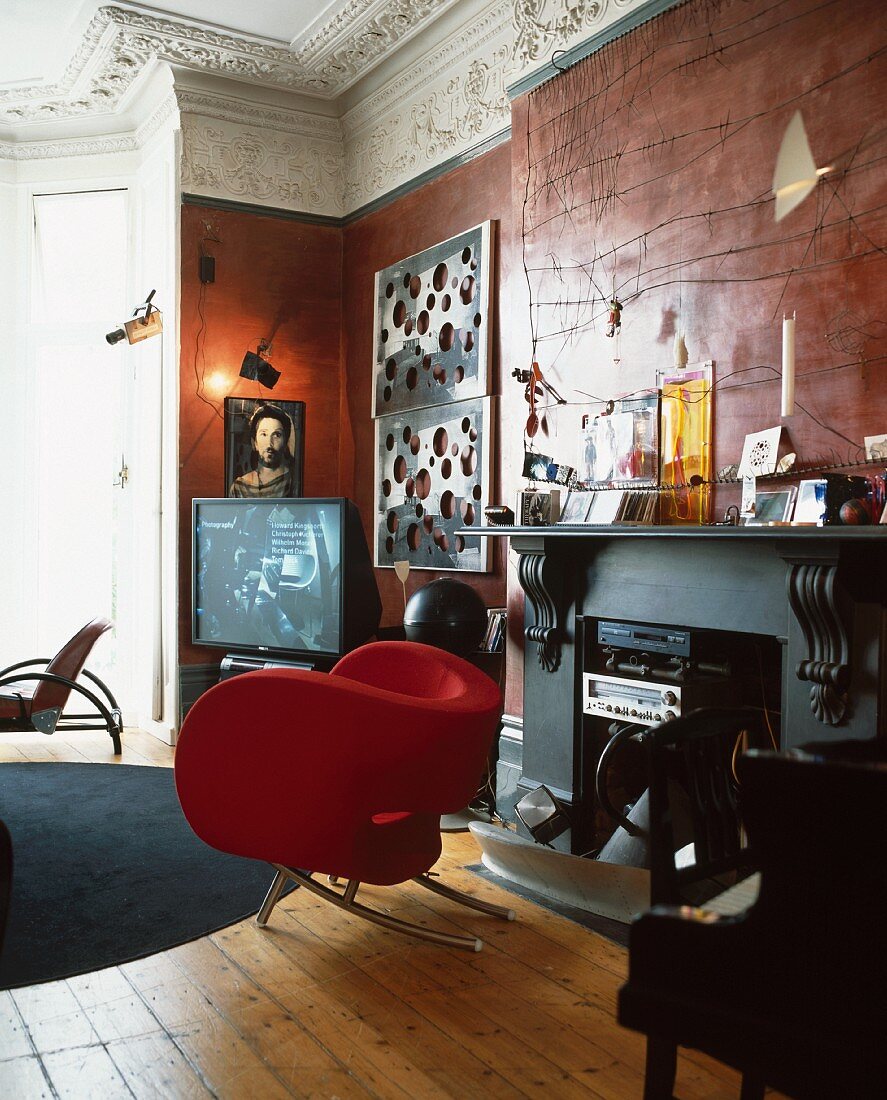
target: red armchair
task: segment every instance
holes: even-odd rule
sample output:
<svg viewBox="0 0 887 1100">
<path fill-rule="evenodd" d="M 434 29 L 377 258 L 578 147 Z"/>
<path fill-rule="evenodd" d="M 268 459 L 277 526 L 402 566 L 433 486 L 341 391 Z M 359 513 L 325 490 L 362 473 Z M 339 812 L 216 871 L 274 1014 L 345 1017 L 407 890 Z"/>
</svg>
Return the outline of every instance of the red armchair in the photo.
<svg viewBox="0 0 887 1100">
<path fill-rule="evenodd" d="M 381 925 L 450 946 L 480 950 L 481 940 L 435 932 L 397 919 L 354 901 L 359 884 L 391 885 L 412 879 L 433 891 L 483 912 L 513 920 L 514 912 L 454 891 L 426 874 L 441 854 L 440 815 L 461 809 L 475 793 L 497 725 L 501 702 L 498 685 L 469 663 L 442 650 L 416 643 L 394 641 L 366 644 L 340 660 L 329 674 L 291 669 L 263 670 L 234 677 L 211 688 L 192 706 L 180 731 L 175 760 L 176 787 L 185 816 L 198 837 L 221 851 L 270 862 L 277 873 L 256 919 L 263 926 L 288 881 L 304 886 L 337 905 Z M 317 882 L 313 874 L 329 875 L 330 887 Z M 346 879 L 343 892 L 331 887 Z"/>
<path fill-rule="evenodd" d="M 86 730 L 106 730 L 111 737 L 115 755 L 121 754 L 122 719 L 119 706 L 107 686 L 96 676 L 84 668 L 85 662 L 98 639 L 114 625 L 104 618 L 96 618 L 88 623 L 51 658 L 37 658 L 16 663 L 0 671 L 0 732 L 33 731 L 51 734 L 55 731 Z M 95 709 L 85 714 L 73 714 L 64 712 L 72 692 L 78 701 L 84 700 Z M 38 665 L 46 665 L 44 671 L 23 671 Z M 91 683 L 90 689 L 78 679 L 82 676 Z"/>
</svg>

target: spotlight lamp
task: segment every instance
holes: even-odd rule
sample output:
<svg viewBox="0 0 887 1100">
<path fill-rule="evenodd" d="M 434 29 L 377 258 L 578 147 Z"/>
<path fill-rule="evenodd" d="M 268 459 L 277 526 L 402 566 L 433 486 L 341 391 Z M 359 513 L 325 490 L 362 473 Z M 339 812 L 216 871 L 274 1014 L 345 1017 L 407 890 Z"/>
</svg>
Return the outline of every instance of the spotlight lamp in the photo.
<svg viewBox="0 0 887 1100">
<path fill-rule="evenodd" d="M 156 291 L 152 289 L 144 302 L 135 308 L 130 319 L 124 322 L 122 326 L 106 334 L 105 339 L 111 346 L 125 339 L 131 344 L 139 342 L 147 338 L 162 332 L 162 315 L 152 304 L 152 299 Z"/>
<path fill-rule="evenodd" d="M 248 351 L 245 355 L 239 372 L 240 376 L 258 382 L 267 389 L 273 389 L 280 377 L 280 373 L 263 356 L 271 353 L 271 345 L 264 340 L 259 342 L 256 352 Z"/>
</svg>

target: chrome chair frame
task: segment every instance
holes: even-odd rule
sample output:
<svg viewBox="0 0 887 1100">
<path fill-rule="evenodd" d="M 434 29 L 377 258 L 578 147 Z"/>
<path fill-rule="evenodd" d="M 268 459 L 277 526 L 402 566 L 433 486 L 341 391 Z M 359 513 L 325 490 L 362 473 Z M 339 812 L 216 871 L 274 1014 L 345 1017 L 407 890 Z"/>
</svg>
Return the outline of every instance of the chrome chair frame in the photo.
<svg viewBox="0 0 887 1100">
<path fill-rule="evenodd" d="M 466 937 L 437 931 L 393 917 L 354 901 L 361 882 L 354 880 L 347 880 L 342 894 L 312 879 L 312 873 L 272 863 L 276 874 L 256 918 L 257 925 L 265 927 L 272 911 L 280 897 L 287 881 L 303 886 L 346 911 L 389 929 L 441 945 L 476 952 L 482 950 L 483 942 L 475 937 Z M 478 899 L 432 879 L 430 871 L 415 877 L 412 881 L 441 896 L 477 911 L 511 921 L 515 919 L 514 910 Z M 329 876 L 330 883 L 338 883 L 336 876 Z"/>
</svg>

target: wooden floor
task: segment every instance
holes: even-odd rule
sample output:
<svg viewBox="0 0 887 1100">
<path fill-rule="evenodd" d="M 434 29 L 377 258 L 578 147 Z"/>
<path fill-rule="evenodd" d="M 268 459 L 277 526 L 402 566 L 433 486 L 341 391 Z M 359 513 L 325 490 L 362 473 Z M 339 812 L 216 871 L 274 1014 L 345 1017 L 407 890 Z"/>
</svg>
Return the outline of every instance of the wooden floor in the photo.
<svg viewBox="0 0 887 1100">
<path fill-rule="evenodd" d="M 463 869 L 479 859 L 471 834 L 448 834 L 439 868 L 453 885 L 516 909 L 518 921 L 510 924 L 463 909 L 411 884 L 391 889 L 361 888 L 360 899 L 430 927 L 479 934 L 487 943 L 480 955 L 428 945 L 349 917 L 301 889 L 279 902 L 265 931 L 250 920 L 162 954 L 92 974 L 0 994 L 0 1097 L 28 1100 L 38 1097 L 248 1097 L 259 1100 L 287 1097 L 498 1098 L 532 1096 L 629 1099 L 642 1097 L 644 1039 L 615 1024 L 616 993 L 626 974 L 626 951 L 598 935 L 498 888 Z M 113 762 L 107 736 L 72 732 L 67 740 L 35 734 L 0 740 L 2 761 L 93 761 L 104 765 Z M 680 1098 L 738 1098 L 738 1075 L 701 1055 L 681 1052 L 676 1093 Z M 125 733 L 122 763 L 170 767 L 173 751 L 151 736 L 134 730 Z"/>
</svg>

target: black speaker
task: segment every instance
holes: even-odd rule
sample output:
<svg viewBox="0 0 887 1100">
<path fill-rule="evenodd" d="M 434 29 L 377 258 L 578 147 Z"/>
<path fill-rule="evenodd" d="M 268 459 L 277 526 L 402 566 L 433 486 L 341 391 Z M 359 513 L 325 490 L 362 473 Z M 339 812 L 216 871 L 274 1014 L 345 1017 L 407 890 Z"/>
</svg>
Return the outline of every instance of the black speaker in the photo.
<svg viewBox="0 0 887 1100">
<path fill-rule="evenodd" d="M 439 647 L 460 656 L 466 656 L 477 648 L 485 633 L 487 624 L 487 609 L 480 595 L 467 583 L 453 579 L 442 578 L 430 582 L 413 593 L 406 606 L 403 621 L 407 639 Z"/>
</svg>

